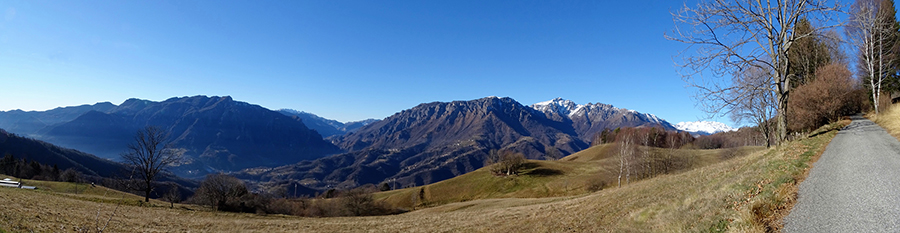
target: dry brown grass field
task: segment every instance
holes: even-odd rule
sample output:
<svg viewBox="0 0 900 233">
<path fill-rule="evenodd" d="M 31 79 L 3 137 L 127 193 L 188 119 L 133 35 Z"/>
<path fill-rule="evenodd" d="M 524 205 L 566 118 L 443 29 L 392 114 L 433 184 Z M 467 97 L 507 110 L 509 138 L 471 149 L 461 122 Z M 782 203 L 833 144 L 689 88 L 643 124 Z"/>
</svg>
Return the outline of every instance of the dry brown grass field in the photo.
<svg viewBox="0 0 900 233">
<path fill-rule="evenodd" d="M 522 179 L 520 187 L 493 192 L 496 188 L 475 186 L 456 191 L 452 187 L 458 185 L 437 183 L 425 187 L 433 199 L 444 194 L 445 201 L 435 201 L 434 206 L 392 216 L 317 218 L 213 212 L 193 205 L 176 205 L 175 209 L 160 201 L 139 206 L 138 197 L 84 184 L 79 192 L 69 184 L 50 182 L 25 182 L 39 186 L 39 190 L 0 188 L 0 199 L 4 202 L 0 217 L 0 229 L 13 232 L 95 232 L 109 220 L 105 232 L 397 232 L 644 232 L 673 232 L 722 231 L 753 232 L 762 231 L 777 220 L 795 194 L 790 192 L 816 155 L 820 153 L 835 134 L 833 130 L 811 138 L 794 141 L 773 149 L 761 150 L 746 155 L 702 165 L 692 169 L 633 182 L 620 188 L 610 187 L 590 194 L 577 186 L 588 176 L 595 176 L 611 168 L 597 165 L 608 163 L 601 153 L 580 153 L 558 161 L 536 162 L 531 168 L 559 169 L 563 173 Z M 452 182 L 492 178 L 509 179 L 487 175 L 467 174 Z M 384 200 L 393 196 L 409 196 L 401 193 L 419 189 L 415 188 L 379 194 Z M 704 151 L 710 159 L 714 152 Z M 560 182 L 573 185 L 567 189 Z M 828 129 L 841 127 L 837 123 Z M 534 195 L 542 198 L 522 198 Z"/>
<path fill-rule="evenodd" d="M 899 140 L 900 140 L 900 103 L 896 104 L 893 104 L 876 116 L 874 113 L 867 114 L 866 117 L 872 120 L 876 123 L 882 127 L 890 134 Z"/>
</svg>

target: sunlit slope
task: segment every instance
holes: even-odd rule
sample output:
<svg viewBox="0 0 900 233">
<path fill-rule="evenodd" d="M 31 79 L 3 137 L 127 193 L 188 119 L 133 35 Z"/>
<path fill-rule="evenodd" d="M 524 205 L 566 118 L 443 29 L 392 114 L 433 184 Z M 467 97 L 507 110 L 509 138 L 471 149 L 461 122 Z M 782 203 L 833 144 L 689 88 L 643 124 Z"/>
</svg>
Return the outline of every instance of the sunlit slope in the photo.
<svg viewBox="0 0 900 233">
<path fill-rule="evenodd" d="M 509 176 L 494 176 L 487 167 L 444 181 L 428 185 L 384 192 L 376 194 L 376 198 L 402 208 L 413 209 L 450 203 L 491 198 L 532 198 L 569 196 L 585 194 L 591 191 L 589 187 L 602 188 L 615 187 L 618 183 L 620 163 L 619 157 L 615 156 L 617 148 L 612 144 L 604 144 L 586 149 L 556 161 L 529 160 L 519 175 Z M 654 159 L 669 158 L 668 171 L 660 167 L 655 168 L 658 174 L 675 173 L 711 164 L 762 149 L 761 147 L 747 147 L 738 149 L 706 150 L 647 148 L 640 148 L 652 154 Z M 648 176 L 640 177 L 635 175 L 630 177 L 631 182 Z M 622 182 L 626 182 L 624 175 Z"/>
</svg>

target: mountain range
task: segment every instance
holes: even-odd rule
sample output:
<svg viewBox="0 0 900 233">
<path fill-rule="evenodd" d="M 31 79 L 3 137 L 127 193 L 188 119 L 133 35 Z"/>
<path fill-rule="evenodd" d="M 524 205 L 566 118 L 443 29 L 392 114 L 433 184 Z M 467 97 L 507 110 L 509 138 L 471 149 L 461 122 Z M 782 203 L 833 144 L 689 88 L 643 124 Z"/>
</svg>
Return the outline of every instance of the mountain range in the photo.
<svg viewBox="0 0 900 233">
<path fill-rule="evenodd" d="M 111 159 L 118 158 L 137 130 L 146 126 L 160 126 L 168 130 L 174 146 L 183 149 L 189 161 L 173 170 L 179 175 L 196 178 L 211 172 L 232 172 L 236 176 L 260 185 L 278 185 L 298 181 L 311 192 L 332 188 L 347 188 L 390 181 L 402 186 L 423 185 L 451 178 L 485 166 L 485 159 L 491 150 L 509 150 L 521 153 L 531 159 L 542 159 L 548 153 L 567 155 L 587 148 L 595 135 L 607 128 L 648 126 L 677 130 L 671 124 L 653 115 L 599 103 L 578 104 L 559 98 L 526 106 L 510 98 L 490 97 L 466 101 L 424 103 L 382 119 L 343 123 L 300 111 L 285 109 L 273 111 L 260 106 L 234 100 L 230 97 L 193 96 L 174 98 L 159 102 L 136 99 L 128 99 L 120 105 L 102 103 L 34 112 L 14 111 L 0 112 L 0 125 L 13 132 Z"/>
<path fill-rule="evenodd" d="M 20 135 L 29 136 L 37 136 L 38 132 L 46 127 L 71 121 L 84 114 L 90 111 L 95 111 L 106 112 L 113 109 L 117 106 L 108 102 L 103 102 L 92 105 L 85 105 L 66 107 L 61 107 L 45 111 L 24 111 L 20 110 L 0 111 L 0 128 Z"/>
<path fill-rule="evenodd" d="M 681 122 L 675 125 L 678 130 L 685 131 L 690 133 L 694 136 L 709 135 L 721 132 L 725 132 L 736 131 L 737 129 L 720 122 L 706 121 L 697 121 L 693 122 Z"/>
<path fill-rule="evenodd" d="M 354 132 L 335 138 L 338 147 L 350 152 L 276 168 L 248 169 L 234 174 L 241 178 L 258 181 L 262 184 L 283 184 L 294 179 L 308 187 L 320 190 L 331 188 L 348 188 L 364 184 L 389 182 L 403 186 L 412 186 L 432 183 L 470 172 L 485 165 L 485 159 L 491 150 L 510 150 L 522 153 L 528 159 L 542 159 L 551 150 L 567 155 L 587 148 L 592 137 L 604 128 L 647 126 L 661 127 L 667 130 L 675 130 L 671 124 L 655 116 L 604 104 L 594 104 L 578 105 L 571 101 L 559 99 L 526 106 L 510 98 L 489 97 L 475 100 L 425 103 L 365 126 Z"/>
<path fill-rule="evenodd" d="M 160 102 L 136 99 L 129 99 L 117 106 L 106 103 L 99 103 L 93 106 L 82 106 L 71 108 L 59 108 L 43 112 L 5 112 L 0 115 L 0 122 L 11 125 L 10 129 L 23 129 L 22 134 L 29 135 L 54 144 L 80 150 L 106 158 L 116 159 L 123 152 L 137 130 L 147 126 L 159 126 L 169 131 L 173 146 L 184 149 L 188 162 L 174 169 L 180 176 L 197 177 L 210 172 L 230 171 L 259 166 L 276 166 L 314 159 L 341 152 L 339 148 L 322 138 L 317 132 L 306 127 L 298 117 L 288 116 L 259 106 L 233 100 L 230 96 L 218 97 L 195 96 L 168 99 Z M 40 117 L 49 115 L 69 117 L 52 123 Z M 72 120 L 76 110 L 83 113 Z"/>
<path fill-rule="evenodd" d="M 642 113 L 632 110 L 617 108 L 611 105 L 599 103 L 590 103 L 583 105 L 579 105 L 570 100 L 560 98 L 555 99 L 538 103 L 531 105 L 531 108 L 544 113 L 549 118 L 558 121 L 566 122 L 570 121 L 576 131 L 577 136 L 585 141 L 590 142 L 592 138 L 606 128 L 649 126 L 661 127 L 666 130 L 677 130 L 670 123 L 652 114 Z"/>
</svg>

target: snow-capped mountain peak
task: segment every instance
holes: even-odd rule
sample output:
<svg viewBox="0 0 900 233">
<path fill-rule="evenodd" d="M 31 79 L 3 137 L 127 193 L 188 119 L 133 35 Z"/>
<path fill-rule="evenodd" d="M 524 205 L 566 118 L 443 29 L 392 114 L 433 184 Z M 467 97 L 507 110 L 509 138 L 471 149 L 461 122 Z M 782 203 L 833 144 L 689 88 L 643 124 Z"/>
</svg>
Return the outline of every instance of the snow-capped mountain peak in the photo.
<svg viewBox="0 0 900 233">
<path fill-rule="evenodd" d="M 651 125 L 659 125 L 669 129 L 674 129 L 671 124 L 660 118 L 655 115 L 622 108 L 618 108 L 608 104 L 598 103 L 589 103 L 582 105 L 577 104 L 573 101 L 560 98 L 556 98 L 548 101 L 545 101 L 530 105 L 531 108 L 548 116 L 557 115 L 571 119 L 599 119 L 606 120 L 618 115 L 633 117 L 639 121 L 648 123 Z M 592 122 L 587 125 L 592 125 Z"/>
<path fill-rule="evenodd" d="M 729 126 L 725 124 L 720 122 L 708 121 L 697 121 L 693 122 L 681 122 L 674 125 L 676 129 L 689 132 L 693 134 L 695 133 L 697 134 L 708 135 L 723 132 L 735 131 L 736 129 Z"/>
<path fill-rule="evenodd" d="M 566 100 L 561 98 L 556 98 L 551 100 L 537 103 L 530 106 L 532 108 L 539 111 L 546 113 L 556 113 L 563 116 L 568 116 L 576 112 L 576 110 L 582 108 L 584 105 L 578 105 L 574 102 L 570 100 Z"/>
</svg>

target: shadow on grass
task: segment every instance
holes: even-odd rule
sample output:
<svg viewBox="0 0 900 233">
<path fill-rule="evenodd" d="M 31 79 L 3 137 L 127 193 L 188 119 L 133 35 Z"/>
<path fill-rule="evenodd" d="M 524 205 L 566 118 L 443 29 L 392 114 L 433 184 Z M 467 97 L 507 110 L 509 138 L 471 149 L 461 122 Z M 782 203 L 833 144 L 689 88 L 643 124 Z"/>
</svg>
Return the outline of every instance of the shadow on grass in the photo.
<svg viewBox="0 0 900 233">
<path fill-rule="evenodd" d="M 542 177 L 561 175 L 564 174 L 561 170 L 540 167 L 540 164 L 529 162 L 522 165 L 522 169 L 526 171 L 523 175 Z"/>
<path fill-rule="evenodd" d="M 539 168 L 532 170 L 524 175 L 544 177 L 560 175 L 564 174 L 562 171 L 554 169 L 544 168 Z"/>
</svg>

